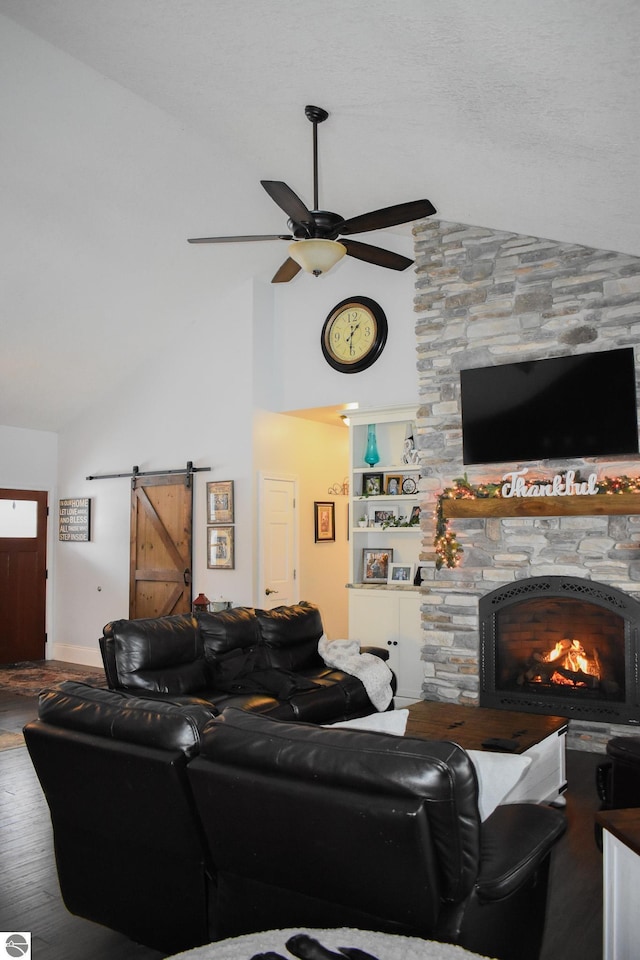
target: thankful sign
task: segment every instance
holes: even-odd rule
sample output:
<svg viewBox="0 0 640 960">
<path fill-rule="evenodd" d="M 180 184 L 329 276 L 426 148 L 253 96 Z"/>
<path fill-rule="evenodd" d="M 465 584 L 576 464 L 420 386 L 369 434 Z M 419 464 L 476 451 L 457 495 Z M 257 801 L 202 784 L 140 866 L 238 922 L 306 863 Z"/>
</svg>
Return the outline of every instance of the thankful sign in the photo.
<svg viewBox="0 0 640 960">
<path fill-rule="evenodd" d="M 519 471 L 515 471 L 505 474 L 502 479 L 506 482 L 502 485 L 501 494 L 502 498 L 520 497 L 566 496 L 595 495 L 599 492 L 596 473 L 590 474 L 586 481 L 575 479 L 576 475 L 575 471 L 569 470 L 562 474 L 556 474 L 550 481 L 541 481 L 527 482 L 524 475 L 528 472 L 527 467 Z"/>
</svg>

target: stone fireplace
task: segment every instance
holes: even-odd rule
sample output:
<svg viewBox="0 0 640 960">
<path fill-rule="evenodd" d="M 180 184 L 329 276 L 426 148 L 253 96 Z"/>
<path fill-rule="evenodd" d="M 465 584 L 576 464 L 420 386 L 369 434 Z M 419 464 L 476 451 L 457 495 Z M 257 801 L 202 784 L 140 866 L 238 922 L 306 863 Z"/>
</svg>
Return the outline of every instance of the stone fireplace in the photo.
<svg viewBox="0 0 640 960">
<path fill-rule="evenodd" d="M 520 580 L 496 589 L 479 599 L 479 703 L 483 706 L 611 722 L 639 723 L 640 694 L 638 644 L 640 629 L 640 602 L 629 595 L 593 581 L 570 577 L 544 576 Z"/>
<path fill-rule="evenodd" d="M 560 497 L 541 515 L 523 509 L 513 516 L 480 511 L 471 516 L 452 516 L 448 523 L 462 549 L 459 567 L 436 569 L 433 549 L 436 497 L 459 477 L 466 476 L 470 483 L 500 482 L 504 474 L 527 467 L 531 476 L 549 478 L 569 470 L 606 477 L 639 476 L 640 461 L 623 459 L 553 460 L 468 467 L 463 464 L 459 374 L 461 369 L 640 344 L 640 259 L 628 255 L 452 223 L 425 221 L 415 227 L 416 280 L 415 305 L 420 407 L 416 424 L 422 466 L 422 562 L 429 569 L 422 596 L 423 659 L 423 695 L 426 699 L 476 704 L 484 697 L 486 654 L 481 649 L 481 630 L 486 630 L 486 598 L 503 589 L 519 589 L 525 581 L 557 577 L 584 582 L 627 596 L 632 608 L 640 601 L 640 495 L 623 511 L 607 512 L 615 498 L 598 497 L 598 509 L 570 512 Z M 547 691 L 552 701 L 536 709 L 571 717 L 569 744 L 576 749 L 602 750 L 611 735 L 630 732 L 628 724 L 640 718 L 629 652 L 607 655 L 607 677 L 599 693 Z M 634 634 L 627 612 L 612 617 L 613 647 L 627 649 L 627 638 Z M 556 602 L 564 597 L 555 597 L 551 620 L 564 623 L 561 640 L 573 639 L 565 623 L 575 617 L 575 610 Z M 525 699 L 516 669 L 511 666 L 510 692 L 521 708 Z M 599 384 L 599 388 L 615 416 L 615 385 Z M 544 655 L 536 641 L 524 660 Z M 502 671 L 509 655 L 503 652 L 493 666 Z M 526 684 L 546 683 L 552 674 L 542 670 L 542 680 L 525 680 Z M 530 612 L 540 614 L 544 598 L 539 596 Z M 581 697 L 593 707 L 568 708 Z M 504 613 L 507 635 L 518 633 Z M 616 685 L 625 689 L 623 705 L 614 690 Z M 626 702 L 631 687 L 634 704 Z M 572 681 L 572 667 L 563 667 Z"/>
</svg>

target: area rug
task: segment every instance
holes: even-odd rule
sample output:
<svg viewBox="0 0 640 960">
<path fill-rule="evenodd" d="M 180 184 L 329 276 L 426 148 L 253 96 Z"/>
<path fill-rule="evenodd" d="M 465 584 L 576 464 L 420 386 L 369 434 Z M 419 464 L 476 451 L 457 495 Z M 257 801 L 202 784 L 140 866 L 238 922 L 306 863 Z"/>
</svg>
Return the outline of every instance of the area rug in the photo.
<svg viewBox="0 0 640 960">
<path fill-rule="evenodd" d="M 0 690 L 9 691 L 17 695 L 28 697 L 37 697 L 41 690 L 46 687 L 64 680 L 73 680 L 106 687 L 104 671 L 57 661 L 38 661 L 36 662 L 21 662 L 0 666 Z"/>
<path fill-rule="evenodd" d="M 0 752 L 18 747 L 24 746 L 24 738 L 22 734 L 8 731 L 0 730 Z"/>
</svg>

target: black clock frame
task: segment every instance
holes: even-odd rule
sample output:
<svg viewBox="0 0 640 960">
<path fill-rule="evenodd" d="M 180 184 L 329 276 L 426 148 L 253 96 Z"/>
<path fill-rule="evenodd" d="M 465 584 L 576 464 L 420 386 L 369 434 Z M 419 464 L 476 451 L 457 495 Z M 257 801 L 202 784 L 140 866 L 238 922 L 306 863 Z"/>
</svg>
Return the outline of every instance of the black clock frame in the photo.
<svg viewBox="0 0 640 960">
<path fill-rule="evenodd" d="M 387 341 L 388 325 L 385 312 L 377 302 L 366 296 L 354 296 L 346 299 L 337 304 L 330 312 L 326 319 L 321 332 L 321 346 L 324 357 L 328 364 L 339 372 L 351 374 L 361 372 L 371 366 L 379 357 Z M 327 346 L 327 332 L 330 328 L 332 322 L 341 311 L 349 305 L 363 307 L 372 313 L 378 327 L 376 337 L 368 353 L 355 363 L 349 364 L 339 360 L 332 355 Z"/>
</svg>

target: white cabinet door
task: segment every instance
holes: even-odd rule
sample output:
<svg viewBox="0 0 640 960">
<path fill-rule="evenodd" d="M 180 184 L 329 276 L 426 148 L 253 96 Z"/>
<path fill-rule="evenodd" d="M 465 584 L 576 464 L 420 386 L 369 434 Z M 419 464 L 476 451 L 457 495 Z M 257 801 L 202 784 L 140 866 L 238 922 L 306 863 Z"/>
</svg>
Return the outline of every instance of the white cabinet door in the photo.
<svg viewBox="0 0 640 960">
<path fill-rule="evenodd" d="M 363 589 L 354 588 L 349 593 L 349 637 L 360 641 L 361 645 L 376 645 L 389 650 L 389 665 L 395 674 L 398 682 L 397 696 L 412 701 L 421 700 L 422 676 L 420 653 L 422 643 L 420 623 L 420 594 L 411 592 Z"/>
</svg>

